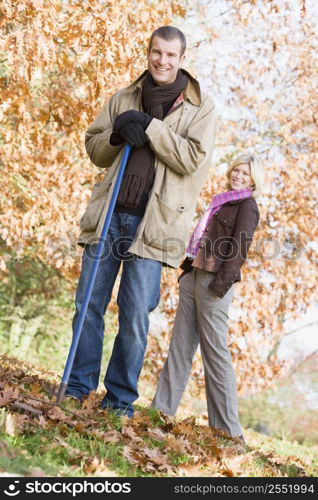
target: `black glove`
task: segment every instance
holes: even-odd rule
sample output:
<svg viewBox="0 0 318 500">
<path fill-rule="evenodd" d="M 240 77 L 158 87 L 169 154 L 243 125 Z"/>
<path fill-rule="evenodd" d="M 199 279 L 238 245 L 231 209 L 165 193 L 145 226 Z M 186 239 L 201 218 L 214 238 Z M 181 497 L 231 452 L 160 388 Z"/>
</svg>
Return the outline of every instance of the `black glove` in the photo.
<svg viewBox="0 0 318 500">
<path fill-rule="evenodd" d="M 132 146 L 139 148 L 143 146 L 147 141 L 147 138 L 145 134 L 145 130 L 148 126 L 152 119 L 152 117 L 145 113 L 134 110 L 129 110 L 119 115 L 115 120 L 112 134 L 110 138 L 110 143 L 114 146 L 120 145 L 122 142 L 126 142 Z"/>
<path fill-rule="evenodd" d="M 129 110 L 127 111 L 122 113 L 115 119 L 113 130 L 116 131 L 120 130 L 122 126 L 128 123 L 137 123 L 142 126 L 145 131 L 147 128 L 152 120 L 152 118 L 149 114 L 139 111 L 133 110 Z"/>
<path fill-rule="evenodd" d="M 109 141 L 112 146 L 117 146 L 125 142 L 129 144 L 134 147 L 138 148 L 143 146 L 147 141 L 147 139 L 143 127 L 137 123 L 127 122 L 117 131 L 114 130 L 111 135 Z"/>
<path fill-rule="evenodd" d="M 118 146 L 125 142 L 134 147 L 142 147 L 147 141 L 143 128 L 139 125 L 127 124 L 121 128 L 121 132 L 112 132 L 110 137 L 109 142 L 112 146 Z"/>
<path fill-rule="evenodd" d="M 118 133 L 114 132 L 113 131 L 110 137 L 109 142 L 112 146 L 117 146 L 123 143 L 124 142 L 120 135 Z"/>
<path fill-rule="evenodd" d="M 117 132 L 114 131 L 111 136 L 110 141 L 112 145 L 117 145 L 123 142 L 125 142 L 134 147 L 140 148 L 148 141 L 143 128 L 140 124 L 136 123 L 127 123 L 121 127 Z M 122 142 L 117 142 L 120 140 Z"/>
</svg>

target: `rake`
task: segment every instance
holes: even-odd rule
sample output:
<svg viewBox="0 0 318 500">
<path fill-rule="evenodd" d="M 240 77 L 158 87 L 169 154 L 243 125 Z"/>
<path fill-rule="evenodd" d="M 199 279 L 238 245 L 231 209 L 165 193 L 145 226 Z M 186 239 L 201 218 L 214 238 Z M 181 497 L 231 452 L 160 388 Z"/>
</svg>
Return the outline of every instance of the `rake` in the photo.
<svg viewBox="0 0 318 500">
<path fill-rule="evenodd" d="M 71 371 L 86 315 L 87 310 L 94 284 L 100 261 L 104 245 L 110 224 L 111 219 L 124 173 L 132 147 L 126 143 L 124 149 L 112 195 L 98 244 L 96 254 L 94 257 L 94 263 L 90 277 L 85 291 L 83 304 L 74 330 L 74 334 L 72 340 L 61 383 L 56 398 L 56 404 L 61 404 L 65 394 L 68 384 Z"/>
</svg>

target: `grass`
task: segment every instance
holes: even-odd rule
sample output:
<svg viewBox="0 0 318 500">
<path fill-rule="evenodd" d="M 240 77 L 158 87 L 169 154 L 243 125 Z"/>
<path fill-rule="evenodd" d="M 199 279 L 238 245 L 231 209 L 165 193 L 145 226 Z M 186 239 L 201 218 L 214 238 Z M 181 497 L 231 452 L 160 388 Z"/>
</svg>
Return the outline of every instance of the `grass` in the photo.
<svg viewBox="0 0 318 500">
<path fill-rule="evenodd" d="M 307 474 L 314 476 L 318 476 L 318 448 L 304 445 L 295 442 L 293 443 L 285 439 L 281 439 L 268 437 L 248 429 L 247 433 L 251 446 L 257 445 L 259 449 L 266 454 L 274 453 L 282 457 L 295 457 L 307 464 Z"/>
<path fill-rule="evenodd" d="M 21 475 L 30 475 L 34 471 L 41 471 L 48 476 L 78 477 L 89 475 L 85 473 L 85 464 L 89 464 L 89 457 L 99 457 L 101 462 L 107 463 L 110 470 L 116 471 L 116 475 L 125 476 L 139 476 L 138 468 L 132 466 L 129 461 L 122 457 L 123 444 L 109 443 L 105 444 L 98 438 L 86 436 L 84 437 L 75 431 L 70 431 L 63 423 L 51 429 L 30 430 L 25 432 L 22 436 L 11 437 L 0 431 L 0 444 L 2 451 L 0 459 L 0 470 Z M 120 422 L 115 426 L 120 429 Z"/>
</svg>

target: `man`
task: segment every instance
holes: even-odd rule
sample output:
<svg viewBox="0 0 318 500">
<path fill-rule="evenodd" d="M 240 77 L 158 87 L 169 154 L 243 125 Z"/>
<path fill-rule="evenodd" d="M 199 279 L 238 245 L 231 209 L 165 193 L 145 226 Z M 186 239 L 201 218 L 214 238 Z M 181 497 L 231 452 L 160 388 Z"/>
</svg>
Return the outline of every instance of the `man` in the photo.
<svg viewBox="0 0 318 500">
<path fill-rule="evenodd" d="M 93 264 L 94 255 L 107 211 L 125 142 L 133 146 L 120 189 L 98 270 L 68 385 L 67 393 L 80 399 L 98 386 L 101 365 L 104 325 L 103 317 L 110 299 L 116 277 L 123 262 L 119 291 L 117 299 L 119 308 L 119 327 L 104 381 L 107 393 L 102 401 L 102 408 L 112 408 L 132 417 L 134 411 L 133 403 L 138 397 L 137 383 L 144 359 L 149 323 L 149 313 L 159 304 L 161 271 L 162 265 L 177 267 L 182 256 L 195 210 L 196 201 L 209 170 L 214 142 L 215 126 L 214 105 L 210 98 L 202 95 L 197 81 L 187 72 L 179 68 L 185 57 L 186 40 L 182 32 L 175 27 L 165 26 L 156 30 L 151 37 L 148 50 L 148 69 L 134 82 L 111 97 L 86 133 L 85 141 L 87 153 L 94 164 L 109 170 L 103 180 L 95 185 L 89 205 L 81 220 L 81 233 L 79 243 L 84 246 L 81 274 L 76 295 L 76 312 L 73 322 L 75 327 Z"/>
</svg>

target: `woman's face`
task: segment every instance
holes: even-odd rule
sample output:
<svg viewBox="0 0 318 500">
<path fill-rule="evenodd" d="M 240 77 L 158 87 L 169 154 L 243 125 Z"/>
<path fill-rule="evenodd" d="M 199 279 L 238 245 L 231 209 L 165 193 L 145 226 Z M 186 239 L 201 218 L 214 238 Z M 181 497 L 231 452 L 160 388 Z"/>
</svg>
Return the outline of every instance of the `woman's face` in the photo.
<svg viewBox="0 0 318 500">
<path fill-rule="evenodd" d="M 252 187 L 253 183 L 251 176 L 249 164 L 243 163 L 234 167 L 231 172 L 229 178 L 229 182 L 232 190 L 246 189 Z"/>
</svg>

